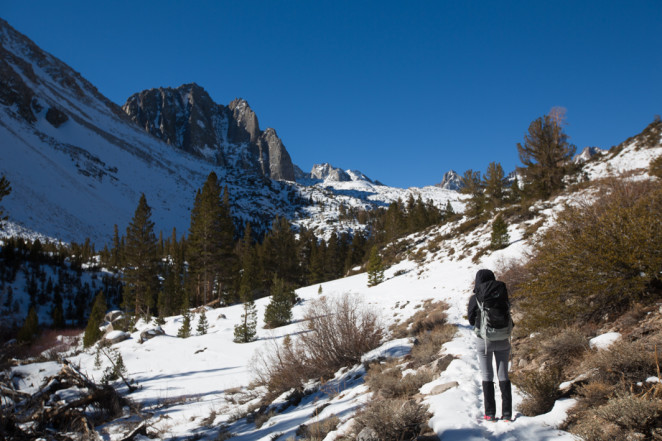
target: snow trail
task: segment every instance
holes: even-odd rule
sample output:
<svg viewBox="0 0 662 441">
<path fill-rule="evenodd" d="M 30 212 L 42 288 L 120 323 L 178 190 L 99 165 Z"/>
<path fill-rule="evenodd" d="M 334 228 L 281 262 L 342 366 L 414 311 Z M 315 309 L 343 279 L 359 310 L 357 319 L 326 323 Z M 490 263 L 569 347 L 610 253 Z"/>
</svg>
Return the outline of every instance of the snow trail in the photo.
<svg viewBox="0 0 662 441">
<path fill-rule="evenodd" d="M 560 400 L 550 413 L 534 417 L 525 417 L 515 410 L 524 398 L 518 389 L 513 385 L 513 413 L 516 418 L 514 422 L 486 422 L 481 420 L 484 407 L 482 388 L 482 379 L 478 361 L 475 351 L 475 334 L 466 317 L 466 308 L 475 274 L 478 269 L 489 266 L 454 265 L 450 262 L 443 262 L 433 271 L 438 277 L 444 274 L 453 274 L 453 278 L 443 278 L 446 282 L 446 292 L 451 293 L 445 300 L 449 303 L 448 322 L 458 327 L 454 339 L 443 346 L 443 351 L 456 357 L 438 379 L 424 386 L 420 391 L 424 394 L 429 394 L 433 387 L 442 384 L 456 382 L 458 385 L 439 395 L 428 395 L 425 401 L 428 405 L 433 416 L 429 424 L 438 436 L 445 441 L 463 441 L 480 440 L 503 441 L 532 440 L 577 440 L 573 435 L 555 428 L 565 419 L 567 410 L 574 404 L 574 400 Z M 497 384 L 495 388 L 497 416 L 501 416 L 501 395 Z"/>
</svg>

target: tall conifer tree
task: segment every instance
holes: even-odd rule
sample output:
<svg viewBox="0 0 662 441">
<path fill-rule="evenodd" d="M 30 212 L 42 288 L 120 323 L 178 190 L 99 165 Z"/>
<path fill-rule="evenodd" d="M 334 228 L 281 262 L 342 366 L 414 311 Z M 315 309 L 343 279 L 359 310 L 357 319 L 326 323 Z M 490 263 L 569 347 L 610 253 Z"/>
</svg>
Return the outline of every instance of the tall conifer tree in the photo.
<svg viewBox="0 0 662 441">
<path fill-rule="evenodd" d="M 192 276 L 191 281 L 193 291 L 194 305 L 205 304 L 212 300 L 218 284 L 222 259 L 222 245 L 223 237 L 221 229 L 221 190 L 215 173 L 211 172 L 203 186 L 196 194 L 194 205 L 191 214 L 191 222 L 188 241 L 189 245 L 188 251 L 189 270 Z"/>
<path fill-rule="evenodd" d="M 460 178 L 463 185 L 461 191 L 462 193 L 470 195 L 471 197 L 466 210 L 467 214 L 472 217 L 477 217 L 481 216 L 484 210 L 485 200 L 484 190 L 480 172 L 470 169 L 465 171 L 464 175 Z"/>
<path fill-rule="evenodd" d="M 103 320 L 106 313 L 107 307 L 105 296 L 101 289 L 95 298 L 85 331 L 83 339 L 84 346 L 87 347 L 91 346 L 101 338 L 102 332 L 99 328 Z"/>
<path fill-rule="evenodd" d="M 504 199 L 504 189 L 505 185 L 504 180 L 504 172 L 500 163 L 496 162 L 491 162 L 488 166 L 487 170 L 483 178 L 483 185 L 485 189 L 485 195 L 487 199 L 487 204 L 493 208 L 501 206 Z"/>
<path fill-rule="evenodd" d="M 158 267 L 157 240 L 154 231 L 154 224 L 151 220 L 151 209 L 147 203 L 146 196 L 142 194 L 132 220 L 127 228 L 126 241 L 124 246 L 125 250 L 126 266 L 124 270 L 124 280 L 125 284 L 124 295 L 124 305 L 127 310 L 133 310 L 135 317 L 141 316 L 148 317 L 155 306 L 159 283 L 157 276 Z"/>
<path fill-rule="evenodd" d="M 524 179 L 524 190 L 527 195 L 544 198 L 548 197 L 555 191 L 563 187 L 563 178 L 571 169 L 571 160 L 575 153 L 576 147 L 568 141 L 569 137 L 563 130 L 565 118 L 565 109 L 555 107 L 548 115 L 538 118 L 531 123 L 525 136 L 523 144 L 518 143 L 517 147 L 520 159 L 524 167 L 520 169 Z"/>
</svg>

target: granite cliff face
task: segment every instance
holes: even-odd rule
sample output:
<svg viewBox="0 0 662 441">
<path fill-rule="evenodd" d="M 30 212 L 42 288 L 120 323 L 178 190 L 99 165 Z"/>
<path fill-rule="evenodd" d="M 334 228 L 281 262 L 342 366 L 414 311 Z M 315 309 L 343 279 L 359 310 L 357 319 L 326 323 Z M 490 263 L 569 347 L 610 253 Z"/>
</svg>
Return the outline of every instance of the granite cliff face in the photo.
<svg viewBox="0 0 662 441">
<path fill-rule="evenodd" d="M 235 99 L 227 106 L 216 104 L 202 87 L 193 83 L 174 88 L 163 88 L 146 90 L 131 96 L 122 108 L 130 118 L 149 133 L 177 148 L 199 157 L 204 158 L 216 165 L 252 170 L 270 179 L 295 181 L 294 168 L 291 158 L 274 129 L 260 130 L 257 116 L 245 100 Z"/>
<path fill-rule="evenodd" d="M 438 187 L 448 190 L 459 191 L 463 186 L 461 181 L 461 177 L 453 170 L 449 170 L 451 171 L 446 172 L 443 177 L 441 182 L 435 185 Z"/>
</svg>

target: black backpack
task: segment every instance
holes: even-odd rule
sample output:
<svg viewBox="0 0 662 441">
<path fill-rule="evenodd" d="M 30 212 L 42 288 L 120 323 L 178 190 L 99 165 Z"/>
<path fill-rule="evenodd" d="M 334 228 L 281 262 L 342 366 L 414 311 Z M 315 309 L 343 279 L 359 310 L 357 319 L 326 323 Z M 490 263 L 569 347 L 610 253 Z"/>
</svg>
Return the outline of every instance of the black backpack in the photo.
<svg viewBox="0 0 662 441">
<path fill-rule="evenodd" d="M 510 305 L 506 286 L 503 282 L 492 280 L 480 284 L 476 289 L 476 299 L 479 310 L 479 316 L 476 321 L 475 326 L 475 333 L 486 341 L 491 341 L 506 340 L 510 338 L 513 326 L 510 310 Z"/>
</svg>

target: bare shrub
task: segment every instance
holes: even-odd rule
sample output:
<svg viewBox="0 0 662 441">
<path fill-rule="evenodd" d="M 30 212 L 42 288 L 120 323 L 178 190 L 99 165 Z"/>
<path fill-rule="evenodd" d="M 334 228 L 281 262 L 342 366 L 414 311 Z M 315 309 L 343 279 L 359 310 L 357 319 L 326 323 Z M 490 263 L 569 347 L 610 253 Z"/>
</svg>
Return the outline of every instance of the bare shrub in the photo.
<svg viewBox="0 0 662 441">
<path fill-rule="evenodd" d="M 306 357 L 301 348 L 293 343 L 290 337 L 286 336 L 282 343 L 278 344 L 274 339 L 263 351 L 258 351 L 252 361 L 252 369 L 254 372 L 256 384 L 266 386 L 271 397 L 275 397 L 286 391 L 293 389 L 300 389 L 306 380 L 313 377 L 306 364 Z"/>
<path fill-rule="evenodd" d="M 512 380 L 520 389 L 524 393 L 525 397 L 518 409 L 526 416 L 533 416 L 543 414 L 549 412 L 553 407 L 555 402 L 560 396 L 559 386 L 561 382 L 561 369 L 558 367 L 551 367 L 541 371 L 536 371 L 520 373 L 513 376 Z"/>
<path fill-rule="evenodd" d="M 589 383 L 582 386 L 578 389 L 579 401 L 582 406 L 586 408 L 594 408 L 606 403 L 610 396 L 612 396 L 615 390 L 614 386 L 599 381 Z"/>
<path fill-rule="evenodd" d="M 415 440 L 419 434 L 423 431 L 429 418 L 427 407 L 412 400 L 390 399 L 384 400 L 371 401 L 357 418 L 359 424 L 364 427 L 370 427 L 376 432 L 380 441 L 400 441 Z"/>
<path fill-rule="evenodd" d="M 541 341 L 541 348 L 548 360 L 552 363 L 559 366 L 566 367 L 571 364 L 589 349 L 589 343 L 587 339 L 577 327 L 569 327 L 550 332 L 549 337 Z"/>
<path fill-rule="evenodd" d="M 383 334 L 383 330 L 375 312 L 365 307 L 358 298 L 347 295 L 331 300 L 323 297 L 313 300 L 304 313 L 304 324 L 298 339 L 285 338 L 282 344 L 275 343 L 263 351 L 258 353 L 252 362 L 257 384 L 265 385 L 273 397 L 293 388 L 300 390 L 305 382 L 311 379 L 330 378 L 340 367 L 351 366 L 361 361 L 361 356 L 379 345 Z"/>
<path fill-rule="evenodd" d="M 330 417 L 304 425 L 299 426 L 296 432 L 297 436 L 306 441 L 321 441 L 325 438 L 327 434 L 336 429 L 341 420 L 335 415 L 330 416 Z"/>
<path fill-rule="evenodd" d="M 369 309 L 355 296 L 345 295 L 336 299 L 328 299 L 324 297 L 313 300 L 304 314 L 304 319 L 310 332 L 301 335 L 300 341 L 307 359 L 308 365 L 317 369 L 324 376 L 334 372 L 341 367 L 354 365 L 359 362 L 363 354 L 373 349 L 379 345 L 384 334 L 376 312 Z"/>
<path fill-rule="evenodd" d="M 589 409 L 571 430 L 585 439 L 591 441 L 602 441 L 618 439 L 649 439 L 635 434 L 647 434 L 656 424 L 659 416 L 662 403 L 659 399 L 650 399 L 631 394 L 627 394 L 610 400 L 605 404 L 596 408 Z"/>
<path fill-rule="evenodd" d="M 630 384 L 636 383 L 642 381 L 651 376 L 657 376 L 657 368 L 654 352 L 646 348 L 646 346 L 638 342 L 618 341 L 610 346 L 608 350 L 598 350 L 585 357 L 583 365 L 586 371 L 595 370 L 594 381 L 599 381 L 611 384 L 621 383 L 622 387 L 627 389 Z"/>
</svg>

